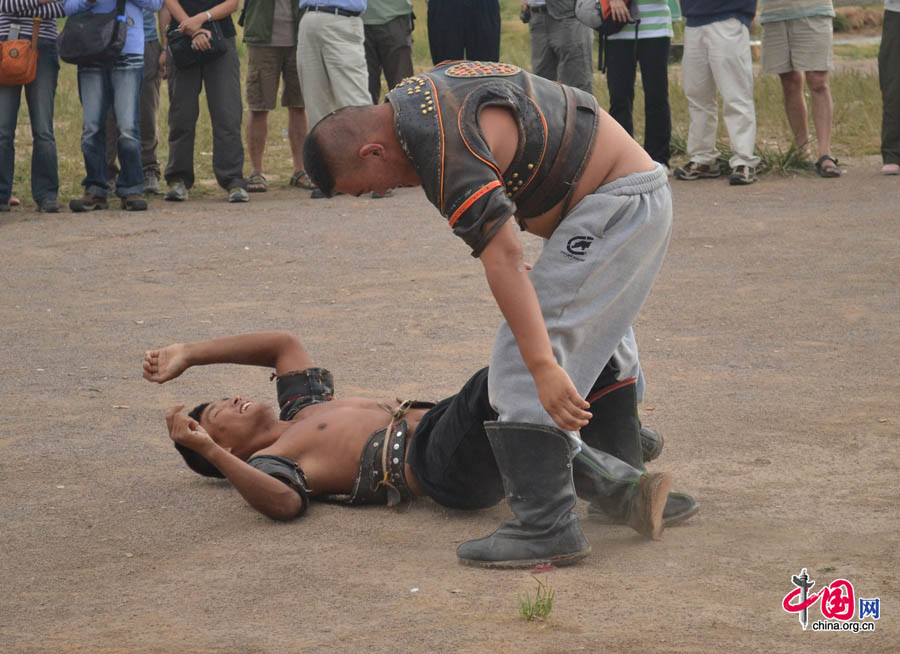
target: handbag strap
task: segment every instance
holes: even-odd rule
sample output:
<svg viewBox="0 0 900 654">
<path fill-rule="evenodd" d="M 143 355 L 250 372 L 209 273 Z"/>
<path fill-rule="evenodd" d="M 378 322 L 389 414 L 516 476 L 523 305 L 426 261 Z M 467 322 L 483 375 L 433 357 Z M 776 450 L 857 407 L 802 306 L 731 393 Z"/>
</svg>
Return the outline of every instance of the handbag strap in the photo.
<svg viewBox="0 0 900 654">
<path fill-rule="evenodd" d="M 34 17 L 33 21 L 32 38 L 31 40 L 32 46 L 36 51 L 38 44 L 38 36 L 40 27 L 41 17 Z"/>
</svg>

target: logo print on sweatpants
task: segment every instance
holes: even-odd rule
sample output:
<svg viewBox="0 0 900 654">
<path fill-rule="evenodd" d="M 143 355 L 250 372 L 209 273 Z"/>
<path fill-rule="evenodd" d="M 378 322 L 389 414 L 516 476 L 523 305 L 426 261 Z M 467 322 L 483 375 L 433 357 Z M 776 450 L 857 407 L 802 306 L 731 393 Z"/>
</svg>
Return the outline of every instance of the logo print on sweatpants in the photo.
<svg viewBox="0 0 900 654">
<path fill-rule="evenodd" d="M 586 252 L 592 244 L 594 237 L 590 236 L 576 236 L 568 240 L 566 247 L 566 253 L 570 256 L 579 260 L 583 260 Z"/>
</svg>

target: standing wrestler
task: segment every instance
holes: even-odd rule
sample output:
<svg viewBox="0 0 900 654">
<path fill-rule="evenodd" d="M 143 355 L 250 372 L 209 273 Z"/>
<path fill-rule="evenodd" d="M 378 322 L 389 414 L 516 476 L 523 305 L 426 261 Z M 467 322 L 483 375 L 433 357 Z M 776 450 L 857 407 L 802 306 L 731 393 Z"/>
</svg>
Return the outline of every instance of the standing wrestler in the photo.
<svg viewBox="0 0 900 654">
<path fill-rule="evenodd" d="M 186 417 L 178 407 L 166 414 L 169 434 L 190 468 L 202 475 L 228 478 L 252 507 L 271 518 L 286 520 L 303 514 L 312 498 L 351 504 L 393 504 L 425 494 L 444 506 L 460 509 L 477 509 L 495 505 L 503 496 L 503 484 L 484 428 L 485 421 L 497 419 L 487 397 L 487 368 L 475 373 L 459 393 L 437 404 L 415 402 L 377 402 L 363 398 L 335 399 L 332 374 L 316 366 L 296 337 L 284 332 L 262 332 L 187 344 L 176 344 L 146 353 L 142 373 L 149 382 L 164 383 L 179 376 L 190 367 L 214 363 L 232 363 L 273 367 L 280 415 L 265 404 L 233 396 L 198 406 Z M 655 484 L 639 483 L 643 477 L 656 478 L 609 455 L 586 448 L 576 459 L 580 494 L 609 515 L 651 538 L 660 537 L 665 499 Z"/>
<path fill-rule="evenodd" d="M 575 497 L 571 470 L 571 445 L 580 445 L 578 435 L 631 464 L 642 467 L 633 380 L 622 380 L 629 392 L 616 393 L 620 372 L 637 368 L 636 353 L 621 346 L 659 270 L 670 235 L 672 211 L 666 172 L 585 92 L 537 77 L 511 65 L 476 62 L 451 62 L 400 83 L 380 106 L 343 109 L 320 121 L 303 146 L 305 167 L 324 194 L 340 191 L 357 195 L 403 185 L 422 185 L 427 196 L 484 265 L 486 278 L 505 320 L 497 334 L 489 373 L 489 398 L 499 417 L 485 425 L 515 519 L 504 522 L 491 536 L 462 544 L 456 552 L 463 562 L 490 567 L 541 558 L 567 564 L 585 555 L 590 549 L 572 509 Z M 529 278 L 515 225 L 547 240 Z M 585 397 L 599 395 L 605 421 L 592 424 Z M 690 505 L 672 509 L 696 511 L 694 500 L 683 496 Z M 606 430 L 607 422 L 622 427 Z"/>
</svg>

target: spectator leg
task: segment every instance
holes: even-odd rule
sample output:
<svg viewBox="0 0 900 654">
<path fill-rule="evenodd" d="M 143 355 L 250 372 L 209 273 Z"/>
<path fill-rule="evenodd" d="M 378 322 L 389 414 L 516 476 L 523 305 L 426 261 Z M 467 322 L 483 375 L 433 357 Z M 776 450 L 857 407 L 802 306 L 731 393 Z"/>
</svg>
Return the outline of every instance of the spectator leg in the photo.
<svg viewBox="0 0 900 654">
<path fill-rule="evenodd" d="M 561 83 L 581 89 L 593 95 L 592 30 L 574 18 L 566 18 L 557 21 L 551 30 L 551 39 L 559 60 L 558 69 L 558 79 Z"/>
<path fill-rule="evenodd" d="M 81 139 L 81 147 L 84 160 L 86 173 L 82 183 L 87 193 L 99 198 L 106 198 L 108 193 L 107 183 L 106 138 L 106 117 L 111 97 L 110 70 L 101 68 L 88 68 L 79 66 L 77 74 L 79 95 L 83 111 L 83 125 Z"/>
<path fill-rule="evenodd" d="M 364 32 L 365 37 L 364 46 L 368 78 L 368 88 L 374 105 L 379 102 L 381 93 L 381 75 L 382 71 L 381 54 L 381 48 L 384 31 L 382 25 L 364 25 Z"/>
<path fill-rule="evenodd" d="M 713 38 L 709 31 L 715 24 L 698 27 L 686 27 L 684 34 L 684 49 L 682 65 L 684 91 L 688 104 L 690 121 L 687 144 L 687 153 L 691 161 L 703 165 L 715 165 L 720 154 L 716 147 L 718 112 L 716 81 L 711 66 L 711 59 L 717 55 L 713 50 L 718 44 L 709 42 Z"/>
<path fill-rule="evenodd" d="M 427 17 L 427 27 L 430 51 L 433 63 L 437 65 L 443 61 L 463 59 L 465 51 L 464 31 L 465 21 L 464 11 L 472 11 L 467 7 L 462 9 L 458 0 L 430 0 L 428 4 Z"/>
<path fill-rule="evenodd" d="M 634 87 L 637 63 L 634 54 L 634 40 L 612 40 L 607 42 L 606 49 L 607 83 L 610 99 L 610 115 L 632 136 L 634 135 L 633 116 Z"/>
<path fill-rule="evenodd" d="M 806 71 L 805 76 L 811 95 L 812 114 L 816 132 L 816 138 L 819 156 L 831 153 L 831 140 L 833 124 L 833 102 L 829 84 L 827 71 Z"/>
<path fill-rule="evenodd" d="M 548 80 L 557 81 L 559 62 L 550 40 L 550 21 L 545 13 L 532 14 L 528 27 L 530 36 L 531 50 L 531 61 L 533 73 Z"/>
<path fill-rule="evenodd" d="M 176 67 L 171 57 L 167 57 L 168 86 L 170 99 L 168 116 L 169 134 L 168 140 L 169 146 L 168 160 L 165 172 L 165 180 L 170 186 L 178 181 L 182 181 L 187 188 L 192 188 L 194 181 L 193 161 L 196 125 L 199 114 L 199 97 L 203 82 L 202 67 L 198 66 L 183 70 Z"/>
<path fill-rule="evenodd" d="M 21 102 L 22 88 L 18 86 L 0 86 L 0 204 L 8 204 L 12 191 L 15 163 L 15 134 L 19 107 Z"/>
<path fill-rule="evenodd" d="M 241 125 L 243 114 L 243 106 L 241 92 L 240 67 L 234 37 L 225 39 L 227 50 L 222 56 L 202 66 L 206 93 L 213 134 L 213 169 L 217 182 L 223 189 L 230 190 L 237 187 L 246 188 L 246 181 L 243 176 L 244 153 L 241 137 Z"/>
<path fill-rule="evenodd" d="M 879 51 L 879 76 L 883 102 L 882 142 L 881 149 L 884 164 L 900 164 L 900 11 L 885 11 L 882 40 Z"/>
<path fill-rule="evenodd" d="M 500 55 L 501 21 L 500 17 L 499 0 L 470 0 L 471 8 L 456 9 L 464 16 L 463 36 L 466 59 L 473 60 L 498 62 Z"/>
<path fill-rule="evenodd" d="M 151 175 L 158 179 L 160 175 L 160 164 L 157 158 L 158 136 L 157 121 L 159 105 L 159 97 L 161 81 L 159 74 L 159 59 L 161 52 L 161 46 L 159 40 L 154 40 L 145 43 L 144 63 L 144 74 L 140 102 L 140 114 L 141 160 L 144 176 Z"/>
<path fill-rule="evenodd" d="M 250 110 L 248 113 L 248 120 L 246 128 L 246 134 L 247 148 L 251 164 L 251 175 L 263 173 L 263 156 L 267 139 L 268 127 L 267 120 L 269 111 L 262 111 Z"/>
<path fill-rule="evenodd" d="M 645 130 L 644 147 L 653 160 L 668 166 L 670 155 L 671 127 L 671 118 L 668 91 L 668 65 L 670 42 L 669 37 L 638 39 L 638 59 L 640 65 L 645 102 Z"/>
<path fill-rule="evenodd" d="M 143 191 L 143 172 L 141 164 L 140 119 L 140 99 L 143 74 L 143 60 L 139 59 L 139 64 L 112 68 L 109 73 L 112 101 L 111 105 L 115 108 L 118 129 L 117 138 L 117 152 L 120 168 L 116 186 L 116 194 L 123 198 L 129 195 L 141 195 Z"/>
<path fill-rule="evenodd" d="M 308 126 L 307 122 L 306 111 L 304 107 L 288 107 L 288 132 L 291 150 L 293 167 L 293 173 L 303 170 L 302 151 L 303 143 L 308 132 Z"/>
<path fill-rule="evenodd" d="M 39 53 L 37 74 L 34 81 L 25 87 L 25 95 L 28 107 L 32 131 L 33 143 L 31 162 L 31 186 L 32 196 L 37 204 L 58 199 L 59 182 L 57 149 L 53 127 L 54 105 L 59 69 L 59 62 L 55 43 L 43 43 L 39 41 L 38 47 Z M 19 89 L 15 88 L 16 99 L 18 104 Z M 0 185 L 0 199 L 5 197 Z"/>
<path fill-rule="evenodd" d="M 412 50 L 413 39 L 412 34 L 412 15 L 404 15 L 390 21 L 384 26 L 387 32 L 387 37 L 383 42 L 381 61 L 388 89 L 391 89 L 404 79 L 413 75 Z M 379 102 L 376 98 L 375 103 Z"/>
<path fill-rule="evenodd" d="M 779 74 L 783 91 L 785 108 L 789 124 L 794 135 L 795 142 L 800 149 L 803 156 L 807 156 L 809 129 L 807 108 L 803 90 L 803 78 L 802 73 L 795 71 Z"/>
<path fill-rule="evenodd" d="M 321 49 L 321 56 L 325 65 L 335 104 L 328 111 L 347 106 L 362 106 L 372 104 L 368 88 L 368 79 L 365 59 L 363 25 L 361 19 L 330 16 L 325 15 L 326 20 L 329 25 L 327 42 L 323 41 Z"/>
<path fill-rule="evenodd" d="M 754 154 L 755 147 L 756 123 L 753 89 L 753 75 L 749 39 L 749 30 L 737 18 L 712 23 L 710 34 L 712 41 L 709 58 L 716 84 L 723 98 L 723 114 L 733 152 L 729 163 L 732 168 L 742 165 L 757 167 L 760 158 Z"/>
</svg>

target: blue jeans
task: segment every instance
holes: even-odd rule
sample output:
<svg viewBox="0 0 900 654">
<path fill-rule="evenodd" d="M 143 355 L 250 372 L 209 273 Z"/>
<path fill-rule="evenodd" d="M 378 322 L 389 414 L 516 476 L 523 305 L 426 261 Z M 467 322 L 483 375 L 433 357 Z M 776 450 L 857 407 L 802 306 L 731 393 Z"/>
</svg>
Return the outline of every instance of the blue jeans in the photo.
<svg viewBox="0 0 900 654">
<path fill-rule="evenodd" d="M 139 127 L 140 96 L 143 73 L 143 56 L 139 54 L 121 54 L 110 68 L 78 66 L 79 95 L 83 109 L 83 127 L 81 145 L 87 174 L 82 182 L 86 193 L 102 198 L 107 196 L 108 171 L 106 161 L 106 116 L 110 106 L 114 108 L 118 129 L 117 147 L 121 170 L 116 183 L 116 195 L 120 197 L 142 193 L 143 181 Z"/>
<path fill-rule="evenodd" d="M 55 41 L 38 39 L 38 64 L 35 80 L 24 86 L 26 100 L 29 112 L 33 142 L 31 165 L 31 184 L 32 196 L 37 204 L 57 199 L 59 185 L 57 151 L 53 129 L 53 113 L 59 66 Z M 7 204 L 11 195 L 14 173 L 14 144 L 17 119 L 23 86 L 0 86 L 0 203 Z"/>
</svg>

